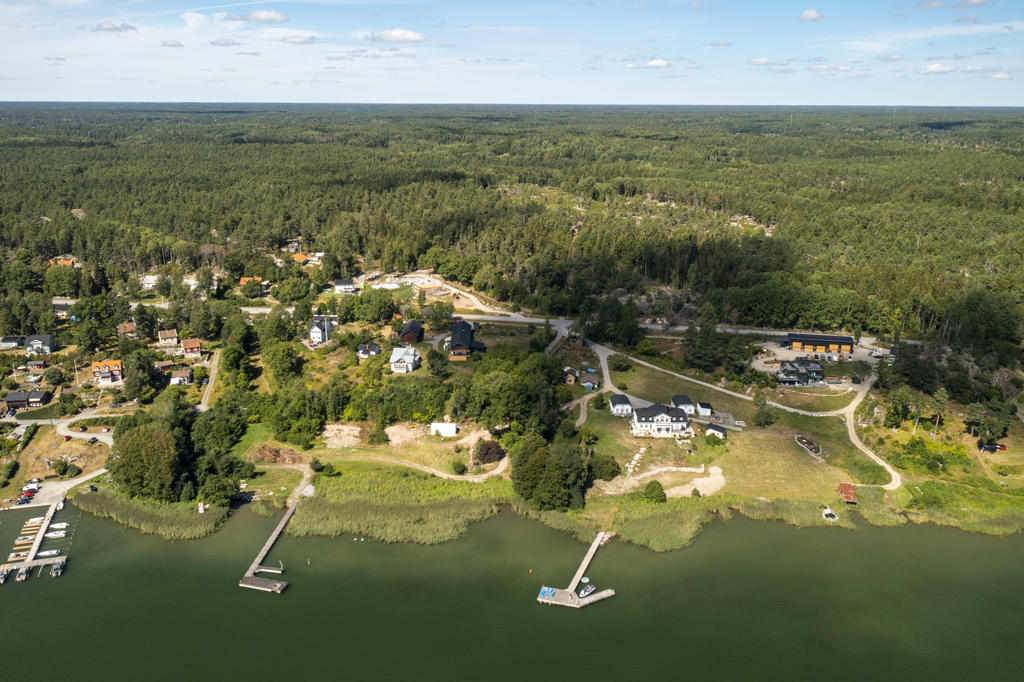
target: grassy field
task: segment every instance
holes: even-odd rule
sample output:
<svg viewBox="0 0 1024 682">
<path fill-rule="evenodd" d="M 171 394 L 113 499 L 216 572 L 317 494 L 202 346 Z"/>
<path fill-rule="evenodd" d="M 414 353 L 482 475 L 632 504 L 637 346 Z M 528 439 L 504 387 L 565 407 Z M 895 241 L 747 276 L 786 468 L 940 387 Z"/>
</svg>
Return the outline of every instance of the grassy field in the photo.
<svg viewBox="0 0 1024 682">
<path fill-rule="evenodd" d="M 634 364 L 633 369 L 625 372 L 611 372 L 612 379 L 616 386 L 626 384 L 626 393 L 654 402 L 668 404 L 673 395 L 681 394 L 688 395 L 694 402 L 702 401 L 711 403 L 716 411 L 730 412 L 736 419 L 752 422 L 756 410 L 753 403 L 673 376 L 655 369 Z"/>
<path fill-rule="evenodd" d="M 246 459 L 247 455 L 254 446 L 258 444 L 265 443 L 280 448 L 292 448 L 288 445 L 275 440 L 272 428 L 269 424 L 258 423 L 248 425 L 246 432 L 239 441 L 232 449 L 231 454 L 242 459 Z"/>
<path fill-rule="evenodd" d="M 681 466 L 692 465 L 687 459 L 686 451 L 678 446 L 673 439 L 638 438 L 631 435 L 629 429 L 629 420 L 611 415 L 607 409 L 600 410 L 588 409 L 588 415 L 584 428 L 594 433 L 599 438 L 593 446 L 595 453 L 613 456 L 620 464 L 624 465 L 631 460 L 641 447 L 646 448 L 642 461 L 642 470 L 659 466 Z"/>
<path fill-rule="evenodd" d="M 203 537 L 212 533 L 226 520 L 229 511 L 225 508 L 208 507 L 205 514 L 198 514 L 196 503 L 161 503 L 120 495 L 98 482 L 99 491 L 91 493 L 79 488 L 72 491 L 71 496 L 76 506 L 96 516 L 108 518 L 146 533 L 158 535 L 169 540 L 188 540 Z"/>
<path fill-rule="evenodd" d="M 291 536 L 331 536 L 349 533 L 368 536 L 386 542 L 411 542 L 435 544 L 460 537 L 472 522 L 485 519 L 497 513 L 499 504 L 511 503 L 515 498 L 510 482 L 497 477 L 478 484 L 442 479 L 405 468 L 360 462 L 340 462 L 335 465 L 340 472 L 340 476 L 330 477 L 319 476 L 315 479 L 316 496 L 301 503 L 287 531 Z"/>
<path fill-rule="evenodd" d="M 62 415 L 60 402 L 53 402 L 45 407 L 29 410 L 23 410 L 17 413 L 15 417 L 18 420 L 30 420 L 59 419 Z"/>
<path fill-rule="evenodd" d="M 253 494 L 253 500 L 263 500 L 275 507 L 284 508 L 289 493 L 299 484 L 303 474 L 298 470 L 280 466 L 267 466 L 257 467 L 256 475 L 240 482 L 244 486 L 244 491 Z"/>
<path fill-rule="evenodd" d="M 80 467 L 86 474 L 103 467 L 109 455 L 109 447 L 102 443 L 87 445 L 83 439 L 75 439 L 65 442 L 56 432 L 53 426 L 41 426 L 30 443 L 18 456 L 20 467 L 16 480 L 27 480 L 34 477 L 44 478 L 54 473 L 47 465 L 47 460 L 52 461 L 60 457 Z"/>
<path fill-rule="evenodd" d="M 835 391 L 827 389 L 811 388 L 798 389 L 780 388 L 768 393 L 768 399 L 779 404 L 810 411 L 827 412 L 846 408 L 855 398 L 857 394 L 853 391 Z"/>
</svg>

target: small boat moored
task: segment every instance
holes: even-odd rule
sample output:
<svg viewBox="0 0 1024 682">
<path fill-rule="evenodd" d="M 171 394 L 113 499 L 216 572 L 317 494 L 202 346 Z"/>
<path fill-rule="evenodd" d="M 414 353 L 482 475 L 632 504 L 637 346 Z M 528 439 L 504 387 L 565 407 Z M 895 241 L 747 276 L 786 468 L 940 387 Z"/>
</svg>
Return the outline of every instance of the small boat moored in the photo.
<svg viewBox="0 0 1024 682">
<path fill-rule="evenodd" d="M 60 550 L 52 549 L 49 550 L 38 552 L 36 556 L 42 558 L 60 556 Z"/>
<path fill-rule="evenodd" d="M 58 577 L 63 573 L 64 562 L 56 563 L 51 566 L 50 573 L 51 577 Z"/>
<path fill-rule="evenodd" d="M 58 531 L 48 532 L 44 534 L 44 538 L 54 539 L 65 538 L 67 534 L 66 535 L 66 531 L 60 530 Z"/>
<path fill-rule="evenodd" d="M 12 562 L 19 561 L 23 560 L 27 558 L 28 554 L 27 552 L 17 552 L 9 554 L 8 558 L 8 562 Z"/>
<path fill-rule="evenodd" d="M 29 571 L 28 567 L 23 567 L 19 569 L 15 579 L 17 583 L 18 582 L 24 582 L 29 576 Z"/>
<path fill-rule="evenodd" d="M 10 572 L 10 570 L 0 570 L 0 585 L 4 584 L 5 583 Z"/>
<path fill-rule="evenodd" d="M 597 588 L 592 584 L 588 584 L 579 591 L 578 596 L 582 598 L 586 597 L 593 593 Z"/>
<path fill-rule="evenodd" d="M 50 529 L 59 530 L 67 529 L 69 524 L 65 522 L 58 523 L 52 523 L 49 527 Z"/>
</svg>

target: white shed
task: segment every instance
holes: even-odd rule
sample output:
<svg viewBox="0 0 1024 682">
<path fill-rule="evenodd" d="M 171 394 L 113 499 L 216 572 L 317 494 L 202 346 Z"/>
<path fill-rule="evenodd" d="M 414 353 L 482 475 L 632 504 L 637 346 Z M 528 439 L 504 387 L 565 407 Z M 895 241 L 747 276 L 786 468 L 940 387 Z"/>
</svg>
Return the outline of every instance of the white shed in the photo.
<svg viewBox="0 0 1024 682">
<path fill-rule="evenodd" d="M 457 424 L 448 422 L 432 422 L 430 425 L 430 435 L 438 435 L 444 437 L 452 437 L 457 436 L 458 430 Z"/>
</svg>

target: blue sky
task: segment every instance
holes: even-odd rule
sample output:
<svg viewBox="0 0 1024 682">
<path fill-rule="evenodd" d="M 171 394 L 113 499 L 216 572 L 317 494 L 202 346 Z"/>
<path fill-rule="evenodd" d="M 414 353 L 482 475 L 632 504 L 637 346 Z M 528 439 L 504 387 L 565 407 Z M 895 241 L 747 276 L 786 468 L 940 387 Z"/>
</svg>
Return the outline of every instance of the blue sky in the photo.
<svg viewBox="0 0 1024 682">
<path fill-rule="evenodd" d="M 348 102 L 414 102 L 680 104 L 1024 105 L 1024 0 L 847 0 L 843 1 L 637 0 L 463 2 L 324 0 L 190 4 L 185 0 L 0 0 L 0 100 Z"/>
</svg>

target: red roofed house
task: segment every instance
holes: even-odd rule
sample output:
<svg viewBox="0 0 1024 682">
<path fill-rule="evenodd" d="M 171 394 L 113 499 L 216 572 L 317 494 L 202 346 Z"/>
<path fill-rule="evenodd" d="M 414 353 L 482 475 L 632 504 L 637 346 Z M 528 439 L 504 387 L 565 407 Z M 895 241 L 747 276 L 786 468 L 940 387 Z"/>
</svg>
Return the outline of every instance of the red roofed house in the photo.
<svg viewBox="0 0 1024 682">
<path fill-rule="evenodd" d="M 852 483 L 840 483 L 837 487 L 837 489 L 843 502 L 849 505 L 855 505 L 859 503 Z"/>
<path fill-rule="evenodd" d="M 119 336 L 124 336 L 128 338 L 135 338 L 136 334 L 136 323 L 129 321 L 117 325 L 117 332 Z"/>
<path fill-rule="evenodd" d="M 197 338 L 189 338 L 191 339 L 186 339 L 181 342 L 182 350 L 186 358 L 197 358 L 201 357 L 201 340 Z"/>
<path fill-rule="evenodd" d="M 106 385 L 120 382 L 122 379 L 122 365 L 120 360 L 106 360 L 98 362 L 92 362 L 91 367 L 93 379 L 98 385 Z"/>
<path fill-rule="evenodd" d="M 158 333 L 158 345 L 162 347 L 173 347 L 178 345 L 178 335 L 176 329 L 171 329 L 169 330 L 160 330 Z"/>
<path fill-rule="evenodd" d="M 296 253 L 292 255 L 292 259 L 299 265 L 304 265 L 309 261 L 306 255 L 302 253 Z"/>
</svg>

